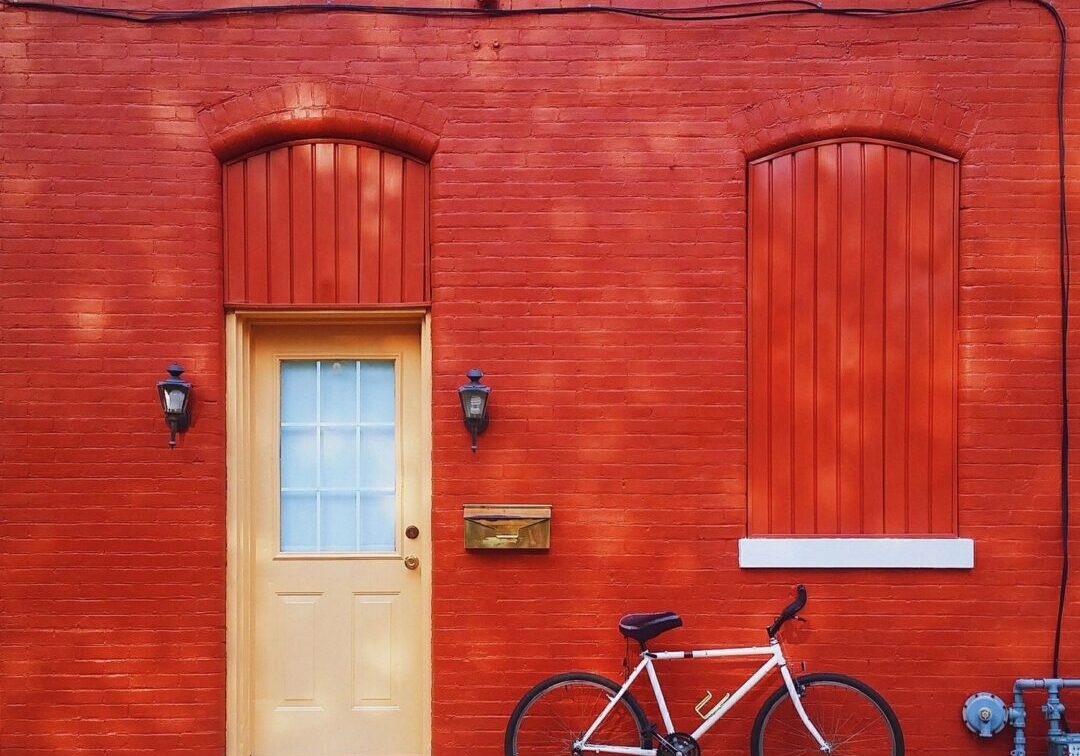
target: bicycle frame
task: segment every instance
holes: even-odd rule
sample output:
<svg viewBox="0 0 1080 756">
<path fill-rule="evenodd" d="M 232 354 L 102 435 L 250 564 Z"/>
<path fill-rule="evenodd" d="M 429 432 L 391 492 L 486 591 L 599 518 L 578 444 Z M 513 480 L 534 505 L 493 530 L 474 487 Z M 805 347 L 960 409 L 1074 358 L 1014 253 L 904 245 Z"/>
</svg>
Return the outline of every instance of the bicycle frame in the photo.
<svg viewBox="0 0 1080 756">
<path fill-rule="evenodd" d="M 609 703 L 580 739 L 573 746 L 575 753 L 590 754 L 618 754 L 624 756 L 657 756 L 659 750 L 591 743 L 590 739 L 643 671 L 647 674 L 668 735 L 676 733 L 655 668 L 655 661 L 714 658 L 769 657 L 759 669 L 753 674 L 725 701 L 714 710 L 691 735 L 695 740 L 699 740 L 747 694 L 773 670 L 778 667 L 797 713 L 809 732 L 820 746 L 822 753 L 831 753 L 831 748 L 808 717 L 778 641 L 773 637 L 769 646 L 685 651 L 642 652 L 642 658 L 618 693 L 610 699 Z"/>
</svg>

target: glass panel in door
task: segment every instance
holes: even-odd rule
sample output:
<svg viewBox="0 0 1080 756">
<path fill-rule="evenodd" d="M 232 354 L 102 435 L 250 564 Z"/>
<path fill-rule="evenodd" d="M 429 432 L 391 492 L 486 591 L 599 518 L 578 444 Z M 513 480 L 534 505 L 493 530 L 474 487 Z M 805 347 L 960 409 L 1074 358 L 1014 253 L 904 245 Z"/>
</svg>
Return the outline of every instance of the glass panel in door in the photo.
<svg viewBox="0 0 1080 756">
<path fill-rule="evenodd" d="M 341 360 L 286 360 L 281 363 L 280 452 L 280 551 L 287 553 L 328 553 L 395 552 L 397 525 L 397 474 L 395 364 L 392 360 Z"/>
</svg>

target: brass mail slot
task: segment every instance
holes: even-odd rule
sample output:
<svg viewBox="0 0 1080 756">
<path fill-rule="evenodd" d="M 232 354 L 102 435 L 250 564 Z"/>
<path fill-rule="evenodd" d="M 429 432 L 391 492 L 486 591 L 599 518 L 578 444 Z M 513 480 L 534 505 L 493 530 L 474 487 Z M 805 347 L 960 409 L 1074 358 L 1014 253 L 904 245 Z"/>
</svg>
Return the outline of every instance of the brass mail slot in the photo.
<svg viewBox="0 0 1080 756">
<path fill-rule="evenodd" d="M 464 509 L 464 526 L 465 545 L 467 549 L 550 549 L 551 505 L 513 504 L 465 504 Z"/>
</svg>

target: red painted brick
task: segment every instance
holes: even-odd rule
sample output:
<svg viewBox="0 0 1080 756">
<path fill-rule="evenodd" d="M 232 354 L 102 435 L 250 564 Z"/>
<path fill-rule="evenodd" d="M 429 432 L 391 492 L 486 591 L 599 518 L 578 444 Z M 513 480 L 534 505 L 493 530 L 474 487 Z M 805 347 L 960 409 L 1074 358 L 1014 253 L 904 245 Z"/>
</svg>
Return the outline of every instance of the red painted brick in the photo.
<svg viewBox="0 0 1080 756">
<path fill-rule="evenodd" d="M 687 618 L 671 643 L 753 643 L 797 579 L 809 584 L 811 622 L 789 651 L 811 667 L 863 675 L 888 695 L 906 725 L 910 754 L 1007 753 L 1005 742 L 976 743 L 958 722 L 959 705 L 976 688 L 1005 692 L 1014 677 L 1048 675 L 1057 582 L 1059 406 L 1054 108 L 1056 33 L 1036 8 L 997 3 L 970 10 L 876 21 L 811 18 L 689 25 L 600 16 L 465 21 L 346 15 L 274 15 L 148 27 L 24 10 L 0 11 L 0 576 L 0 754 L 222 754 L 224 745 L 225 454 L 220 159 L 295 136 L 359 136 L 430 159 L 434 369 L 434 739 L 436 756 L 500 754 L 501 730 L 517 696 L 541 676 L 569 666 L 618 675 L 622 646 L 614 623 L 626 611 L 672 608 Z M 974 572 L 741 572 L 735 544 L 746 528 L 746 160 L 792 144 L 848 134 L 902 139 L 960 157 L 959 531 L 978 540 Z M 552 551 L 545 555 L 474 555 L 461 550 L 461 504 L 502 499 L 552 502 L 556 509 Z M 170 453 L 152 386 L 172 359 L 181 359 L 198 389 L 196 425 Z M 454 389 L 476 364 L 494 387 L 491 428 L 471 455 Z M 680 716 L 704 693 L 734 685 L 732 667 L 662 669 Z M 707 752 L 744 752 L 757 694 L 731 723 L 706 739 Z M 1080 673 L 1076 587 L 1070 594 L 1063 673 Z M 1075 145 L 1080 115 L 1071 86 L 1066 131 Z M 1069 155 L 1071 206 L 1078 203 L 1075 149 Z"/>
</svg>

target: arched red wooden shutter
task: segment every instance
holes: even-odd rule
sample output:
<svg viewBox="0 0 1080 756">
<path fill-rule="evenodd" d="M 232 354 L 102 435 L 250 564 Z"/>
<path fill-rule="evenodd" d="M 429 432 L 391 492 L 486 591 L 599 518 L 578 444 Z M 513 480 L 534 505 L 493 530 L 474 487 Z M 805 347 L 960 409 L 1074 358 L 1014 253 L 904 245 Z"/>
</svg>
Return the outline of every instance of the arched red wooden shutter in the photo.
<svg viewBox="0 0 1080 756">
<path fill-rule="evenodd" d="M 393 306 L 424 305 L 429 302 L 427 216 L 427 166 L 397 153 L 365 144 L 336 141 L 316 141 L 285 145 L 239 159 L 224 166 L 225 306 Z"/>
<path fill-rule="evenodd" d="M 956 434 L 955 423 L 958 197 L 958 164 L 954 159 L 910 146 L 870 140 L 838 140 L 807 145 L 753 161 L 749 167 L 749 530 L 751 535 L 955 535 Z"/>
</svg>

